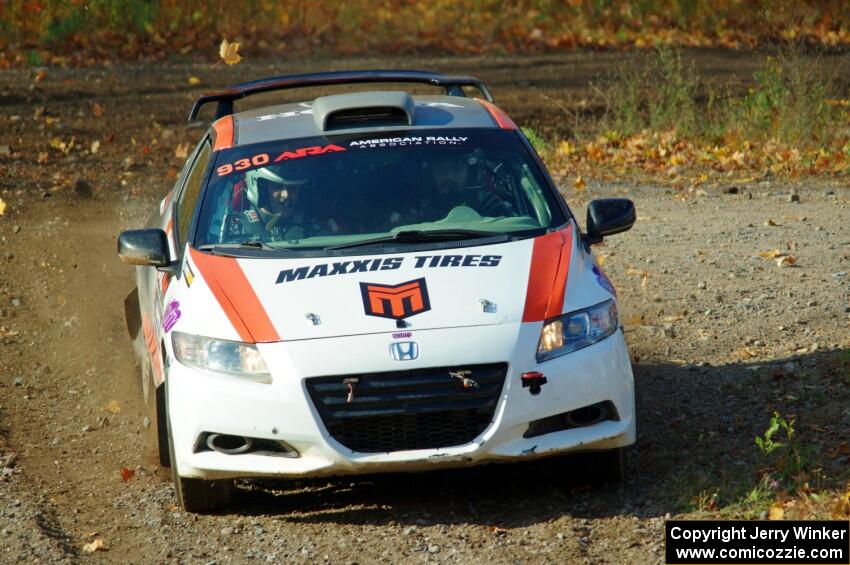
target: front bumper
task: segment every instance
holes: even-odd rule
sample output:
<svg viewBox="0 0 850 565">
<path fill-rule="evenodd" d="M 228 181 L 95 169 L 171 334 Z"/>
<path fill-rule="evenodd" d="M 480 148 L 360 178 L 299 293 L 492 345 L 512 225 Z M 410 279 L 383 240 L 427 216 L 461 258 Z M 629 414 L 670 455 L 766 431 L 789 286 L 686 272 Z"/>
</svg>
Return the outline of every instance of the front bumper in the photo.
<svg viewBox="0 0 850 565">
<path fill-rule="evenodd" d="M 176 463 L 180 476 L 208 479 L 247 477 L 306 477 L 399 471 L 417 471 L 498 461 L 531 459 L 563 452 L 610 449 L 634 444 L 636 434 L 633 377 L 622 331 L 582 350 L 538 364 L 534 355 L 542 323 L 414 331 L 413 339 L 420 345 L 420 357 L 412 361 L 392 361 L 387 346 L 393 341 L 391 333 L 330 338 L 258 345 L 275 380 L 272 384 L 246 382 L 189 368 L 173 361 L 167 370 L 167 393 Z M 490 425 L 472 442 L 452 447 L 378 453 L 354 453 L 329 435 L 309 395 L 304 381 L 311 377 L 360 373 L 400 371 L 430 367 L 463 366 L 507 362 L 507 376 Z M 619 419 L 525 438 L 529 422 L 608 400 L 615 406 Z M 229 455 L 211 451 L 198 451 L 198 439 L 206 433 L 218 433 L 285 442 L 299 453 L 297 457 L 248 453 Z M 549 381 L 536 396 L 522 386 L 520 374 L 540 370 Z"/>
</svg>

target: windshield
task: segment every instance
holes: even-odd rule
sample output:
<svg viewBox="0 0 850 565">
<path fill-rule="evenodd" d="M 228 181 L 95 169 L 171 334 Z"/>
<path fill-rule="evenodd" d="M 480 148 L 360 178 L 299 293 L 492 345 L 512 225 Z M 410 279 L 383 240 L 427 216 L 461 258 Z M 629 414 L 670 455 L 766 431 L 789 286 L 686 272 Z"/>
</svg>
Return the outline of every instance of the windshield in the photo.
<svg viewBox="0 0 850 565">
<path fill-rule="evenodd" d="M 537 166 L 514 132 L 477 129 L 455 130 L 416 130 L 378 134 L 319 137 L 246 146 L 218 152 L 205 194 L 195 238 L 195 247 L 245 245 L 267 248 L 338 248 L 377 244 L 384 239 L 399 242 L 478 239 L 490 236 L 530 236 L 564 223 L 565 219 Z"/>
</svg>

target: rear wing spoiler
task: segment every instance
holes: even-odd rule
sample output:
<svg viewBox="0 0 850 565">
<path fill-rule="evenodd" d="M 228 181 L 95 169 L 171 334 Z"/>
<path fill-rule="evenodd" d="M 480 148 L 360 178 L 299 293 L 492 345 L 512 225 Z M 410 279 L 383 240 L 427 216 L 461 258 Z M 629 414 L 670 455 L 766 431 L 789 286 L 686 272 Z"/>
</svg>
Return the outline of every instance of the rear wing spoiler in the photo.
<svg viewBox="0 0 850 565">
<path fill-rule="evenodd" d="M 479 79 L 467 76 L 452 76 L 424 71 L 402 70 L 361 70 L 357 71 L 324 72 L 272 77 L 244 83 L 225 89 L 204 94 L 196 100 L 189 114 L 189 122 L 195 121 L 202 107 L 213 102 L 218 102 L 215 119 L 232 114 L 234 110 L 234 101 L 259 93 L 290 89 L 332 85 L 374 83 L 419 83 L 443 88 L 447 96 L 465 96 L 462 87 L 469 86 L 478 89 L 488 102 L 493 102 L 493 98 L 487 86 Z"/>
</svg>

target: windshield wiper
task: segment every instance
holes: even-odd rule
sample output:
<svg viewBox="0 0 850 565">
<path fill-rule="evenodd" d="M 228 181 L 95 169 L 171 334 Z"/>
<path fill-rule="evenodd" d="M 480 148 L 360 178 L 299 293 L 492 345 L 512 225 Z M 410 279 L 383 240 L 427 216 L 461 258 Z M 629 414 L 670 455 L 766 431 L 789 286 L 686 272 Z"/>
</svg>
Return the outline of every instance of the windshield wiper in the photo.
<svg viewBox="0 0 850 565">
<path fill-rule="evenodd" d="M 450 241 L 483 238 L 496 238 L 500 241 L 506 241 L 510 239 L 510 235 L 481 230 L 455 229 L 443 229 L 441 230 L 406 230 L 390 235 L 343 244 L 326 247 L 325 251 L 361 247 L 386 243 L 412 243 L 442 241 Z"/>
<path fill-rule="evenodd" d="M 278 250 L 260 241 L 242 241 L 244 242 L 232 243 L 227 243 L 207 244 L 199 246 L 197 249 L 201 251 L 209 251 L 214 252 L 218 249 L 259 249 Z"/>
</svg>

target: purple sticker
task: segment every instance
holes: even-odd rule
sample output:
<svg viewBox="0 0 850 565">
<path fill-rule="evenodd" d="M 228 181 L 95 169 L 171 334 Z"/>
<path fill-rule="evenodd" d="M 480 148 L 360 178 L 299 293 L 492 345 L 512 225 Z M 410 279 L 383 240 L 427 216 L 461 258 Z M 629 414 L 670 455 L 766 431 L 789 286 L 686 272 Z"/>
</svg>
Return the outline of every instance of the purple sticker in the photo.
<svg viewBox="0 0 850 565">
<path fill-rule="evenodd" d="M 394 339 L 398 339 L 409 338 L 413 336 L 413 333 L 408 331 L 409 332 L 397 332 L 392 334 L 392 338 Z"/>
<path fill-rule="evenodd" d="M 163 316 L 163 328 L 165 332 L 169 332 L 180 318 L 181 314 L 179 307 L 181 305 L 176 300 L 169 303 L 167 306 Z"/>
<path fill-rule="evenodd" d="M 597 265 L 593 265 L 592 270 L 596 277 L 598 283 L 607 291 L 616 297 L 617 295 L 616 289 L 608 278 L 601 270 Z"/>
</svg>

